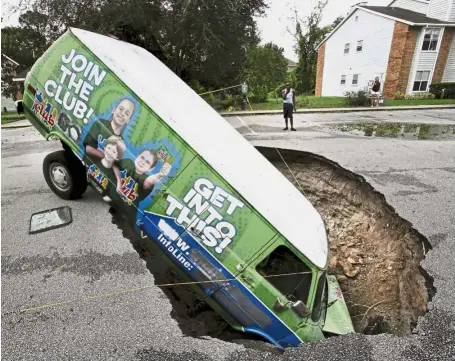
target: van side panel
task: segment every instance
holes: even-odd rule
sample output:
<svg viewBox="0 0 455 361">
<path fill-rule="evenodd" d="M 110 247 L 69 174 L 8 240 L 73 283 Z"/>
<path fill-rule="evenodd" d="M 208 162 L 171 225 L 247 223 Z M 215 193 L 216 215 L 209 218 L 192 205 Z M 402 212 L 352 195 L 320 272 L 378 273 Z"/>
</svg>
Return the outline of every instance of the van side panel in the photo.
<svg viewBox="0 0 455 361">
<path fill-rule="evenodd" d="M 147 212 L 139 227 L 158 242 L 164 253 L 189 274 L 193 280 L 197 281 L 206 294 L 212 298 L 230 314 L 246 331 L 261 335 L 276 345 L 283 347 L 299 345 L 302 341 L 292 329 L 287 325 L 258 297 L 242 282 L 208 251 L 205 247 L 201 246 L 199 240 L 175 222 L 175 218 L 167 217 L 151 212 Z M 172 237 L 164 234 L 170 234 L 169 225 L 178 235 L 175 241 Z"/>
<path fill-rule="evenodd" d="M 193 233 L 195 238 L 215 257 L 220 261 L 233 273 L 238 273 L 237 265 L 246 265 L 247 263 L 265 245 L 272 240 L 276 233 L 266 222 L 253 211 L 245 201 L 234 192 L 231 187 L 208 167 L 200 158 L 196 157 L 166 190 L 165 195 L 156 201 L 151 208 L 151 212 L 171 217 L 188 231 Z"/>
<path fill-rule="evenodd" d="M 73 36 L 68 32 L 56 41 L 35 64 L 26 80 L 24 106 L 27 110 L 27 116 L 33 123 L 49 132 L 53 132 L 66 141 L 74 151 L 87 164 L 90 184 L 101 193 L 109 195 L 111 199 L 118 202 L 135 224 L 136 217 L 141 218 L 144 209 L 152 204 L 155 198 L 159 197 L 161 191 L 171 184 L 178 175 L 195 157 L 195 153 L 148 107 L 132 95 L 130 90 L 121 83 L 115 75 L 106 68 Z M 116 179 L 114 169 L 103 166 L 101 159 L 86 152 L 87 144 L 104 153 L 106 141 L 111 137 L 117 138 L 123 149 L 116 162 L 120 178 Z M 135 162 L 142 152 L 150 149 L 157 155 L 158 161 L 154 166 L 150 166 L 143 172 L 138 172 Z M 164 178 L 147 189 L 143 189 L 143 181 L 147 176 L 159 174 L 166 162 L 171 168 Z M 122 104 L 127 104 L 131 113 L 124 120 L 123 126 L 115 128 L 113 115 Z M 120 188 L 120 195 L 115 189 Z"/>
<path fill-rule="evenodd" d="M 36 63 L 26 80 L 24 100 L 28 118 L 64 139 L 87 166 L 87 175 L 93 188 L 114 202 L 140 230 L 151 236 L 154 240 L 176 264 L 196 281 L 215 281 L 201 284 L 202 288 L 249 331 L 265 335 L 275 343 L 285 338 L 295 345 L 302 342 L 255 294 L 236 278 L 240 271 L 238 266 L 245 265 L 273 239 L 277 232 L 243 199 L 177 134 L 95 57 L 70 33 L 65 33 Z"/>
<path fill-rule="evenodd" d="M 193 151 L 191 147 L 129 89 L 69 32 L 56 41 L 39 60 L 32 69 L 27 81 L 37 92 L 25 91 L 24 105 L 30 111 L 34 121 L 38 121 L 50 131 L 59 134 L 86 163 L 91 186 L 120 205 L 134 223 L 141 221 L 147 209 L 165 215 L 170 206 L 168 197 L 173 197 L 177 206 L 171 215 L 179 219 L 189 219 L 197 216 L 200 221 L 195 227 L 203 234 L 202 245 L 227 266 L 232 272 L 239 263 L 245 263 L 278 233 L 204 161 Z M 103 155 L 109 138 L 114 138 L 117 148 L 123 148 L 112 168 L 102 165 L 100 156 L 90 154 L 89 147 Z M 136 163 L 150 149 L 159 157 L 157 163 L 142 172 Z M 116 117 L 117 110 L 122 107 L 129 111 L 128 115 L 120 114 L 120 122 Z M 168 174 L 160 175 L 166 166 L 171 169 Z M 196 215 L 201 209 L 198 199 L 203 201 L 204 211 Z M 118 180 L 114 170 L 116 166 L 119 173 Z M 150 183 L 145 188 L 146 180 Z M 204 224 L 208 219 L 211 224 Z"/>
</svg>

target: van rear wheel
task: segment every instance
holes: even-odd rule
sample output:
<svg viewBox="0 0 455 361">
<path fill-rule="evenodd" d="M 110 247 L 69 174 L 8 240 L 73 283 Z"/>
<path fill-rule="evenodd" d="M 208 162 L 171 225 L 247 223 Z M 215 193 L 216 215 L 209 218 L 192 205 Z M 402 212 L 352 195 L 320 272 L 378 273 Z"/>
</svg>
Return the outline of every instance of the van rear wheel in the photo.
<svg viewBox="0 0 455 361">
<path fill-rule="evenodd" d="M 50 189 L 61 198 L 68 200 L 79 199 L 86 190 L 88 185 L 84 166 L 76 156 L 67 150 L 61 150 L 48 154 L 43 161 L 43 173 L 46 181 Z"/>
</svg>

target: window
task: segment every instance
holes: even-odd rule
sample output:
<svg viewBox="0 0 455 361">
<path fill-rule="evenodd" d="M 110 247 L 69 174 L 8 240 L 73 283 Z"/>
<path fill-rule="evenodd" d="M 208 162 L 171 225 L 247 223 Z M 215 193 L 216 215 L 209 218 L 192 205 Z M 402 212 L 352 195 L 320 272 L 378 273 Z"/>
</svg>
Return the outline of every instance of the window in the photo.
<svg viewBox="0 0 455 361">
<path fill-rule="evenodd" d="M 417 71 L 416 74 L 413 86 L 413 91 L 426 91 L 427 89 L 430 72 L 431 71 Z"/>
<path fill-rule="evenodd" d="M 326 277 L 326 272 L 324 272 L 319 279 L 318 284 L 316 290 L 316 294 L 314 302 L 313 310 L 312 315 L 312 320 L 316 322 L 320 319 L 323 310 L 325 309 L 327 301 Z"/>
<path fill-rule="evenodd" d="M 349 52 L 350 47 L 350 43 L 346 43 L 344 49 L 344 54 L 348 54 Z"/>
<path fill-rule="evenodd" d="M 357 44 L 356 51 L 358 52 L 362 52 L 363 46 L 363 40 L 361 40 L 357 42 Z"/>
<path fill-rule="evenodd" d="M 357 22 L 359 18 L 358 16 L 355 16 L 355 21 Z"/>
<path fill-rule="evenodd" d="M 341 79 L 340 83 L 341 85 L 345 85 L 346 83 L 346 75 L 341 75 Z"/>
<path fill-rule="evenodd" d="M 286 276 L 268 277 L 264 279 L 271 284 L 283 295 L 290 301 L 294 302 L 301 301 L 305 304 L 307 304 L 312 278 L 312 273 L 310 268 L 298 258 L 294 253 L 284 246 L 278 246 L 273 252 L 260 263 L 256 267 L 258 273 L 264 276 L 288 274 Z"/>
<path fill-rule="evenodd" d="M 426 29 L 422 46 L 422 51 L 436 51 L 440 32 L 440 28 L 429 28 L 431 29 Z"/>
<path fill-rule="evenodd" d="M 353 77 L 352 81 L 352 85 L 357 85 L 358 83 L 358 74 L 354 74 Z"/>
</svg>

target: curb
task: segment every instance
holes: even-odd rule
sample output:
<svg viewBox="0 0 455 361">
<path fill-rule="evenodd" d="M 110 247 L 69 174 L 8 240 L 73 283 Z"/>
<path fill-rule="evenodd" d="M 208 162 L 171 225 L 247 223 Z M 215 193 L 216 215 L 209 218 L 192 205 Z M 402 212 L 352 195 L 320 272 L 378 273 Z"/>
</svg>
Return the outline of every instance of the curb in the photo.
<svg viewBox="0 0 455 361">
<path fill-rule="evenodd" d="M 1 129 L 13 129 L 24 128 L 33 126 L 32 124 L 28 122 L 28 124 L 23 124 L 25 123 L 19 124 L 14 124 L 17 123 L 22 122 L 26 119 L 22 120 L 20 120 L 16 122 L 9 123 L 7 124 L 1 125 Z"/>
<path fill-rule="evenodd" d="M 373 111 L 392 111 L 415 110 L 445 109 L 455 109 L 455 102 L 454 104 L 432 105 L 408 106 L 385 106 L 374 108 L 369 107 L 349 108 L 319 108 L 301 110 L 297 110 L 295 114 L 329 113 L 341 113 Z M 239 116 L 248 116 L 267 115 L 271 115 L 282 114 L 282 110 L 260 110 L 258 111 L 248 111 L 226 112 L 219 113 L 222 117 Z"/>
</svg>

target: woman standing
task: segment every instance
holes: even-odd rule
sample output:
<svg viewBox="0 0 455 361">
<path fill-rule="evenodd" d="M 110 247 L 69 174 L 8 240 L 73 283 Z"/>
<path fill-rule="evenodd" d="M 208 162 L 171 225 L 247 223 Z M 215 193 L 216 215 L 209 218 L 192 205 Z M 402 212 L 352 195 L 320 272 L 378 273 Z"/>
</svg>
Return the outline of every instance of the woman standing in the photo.
<svg viewBox="0 0 455 361">
<path fill-rule="evenodd" d="M 288 118 L 290 119 L 291 127 L 292 132 L 297 130 L 293 127 L 293 114 L 295 103 L 295 92 L 293 88 L 292 90 L 290 83 L 286 83 L 286 88 L 282 90 L 282 95 L 284 100 L 283 103 L 283 114 L 285 121 L 285 123 L 286 127 L 282 130 L 288 130 Z"/>
</svg>

